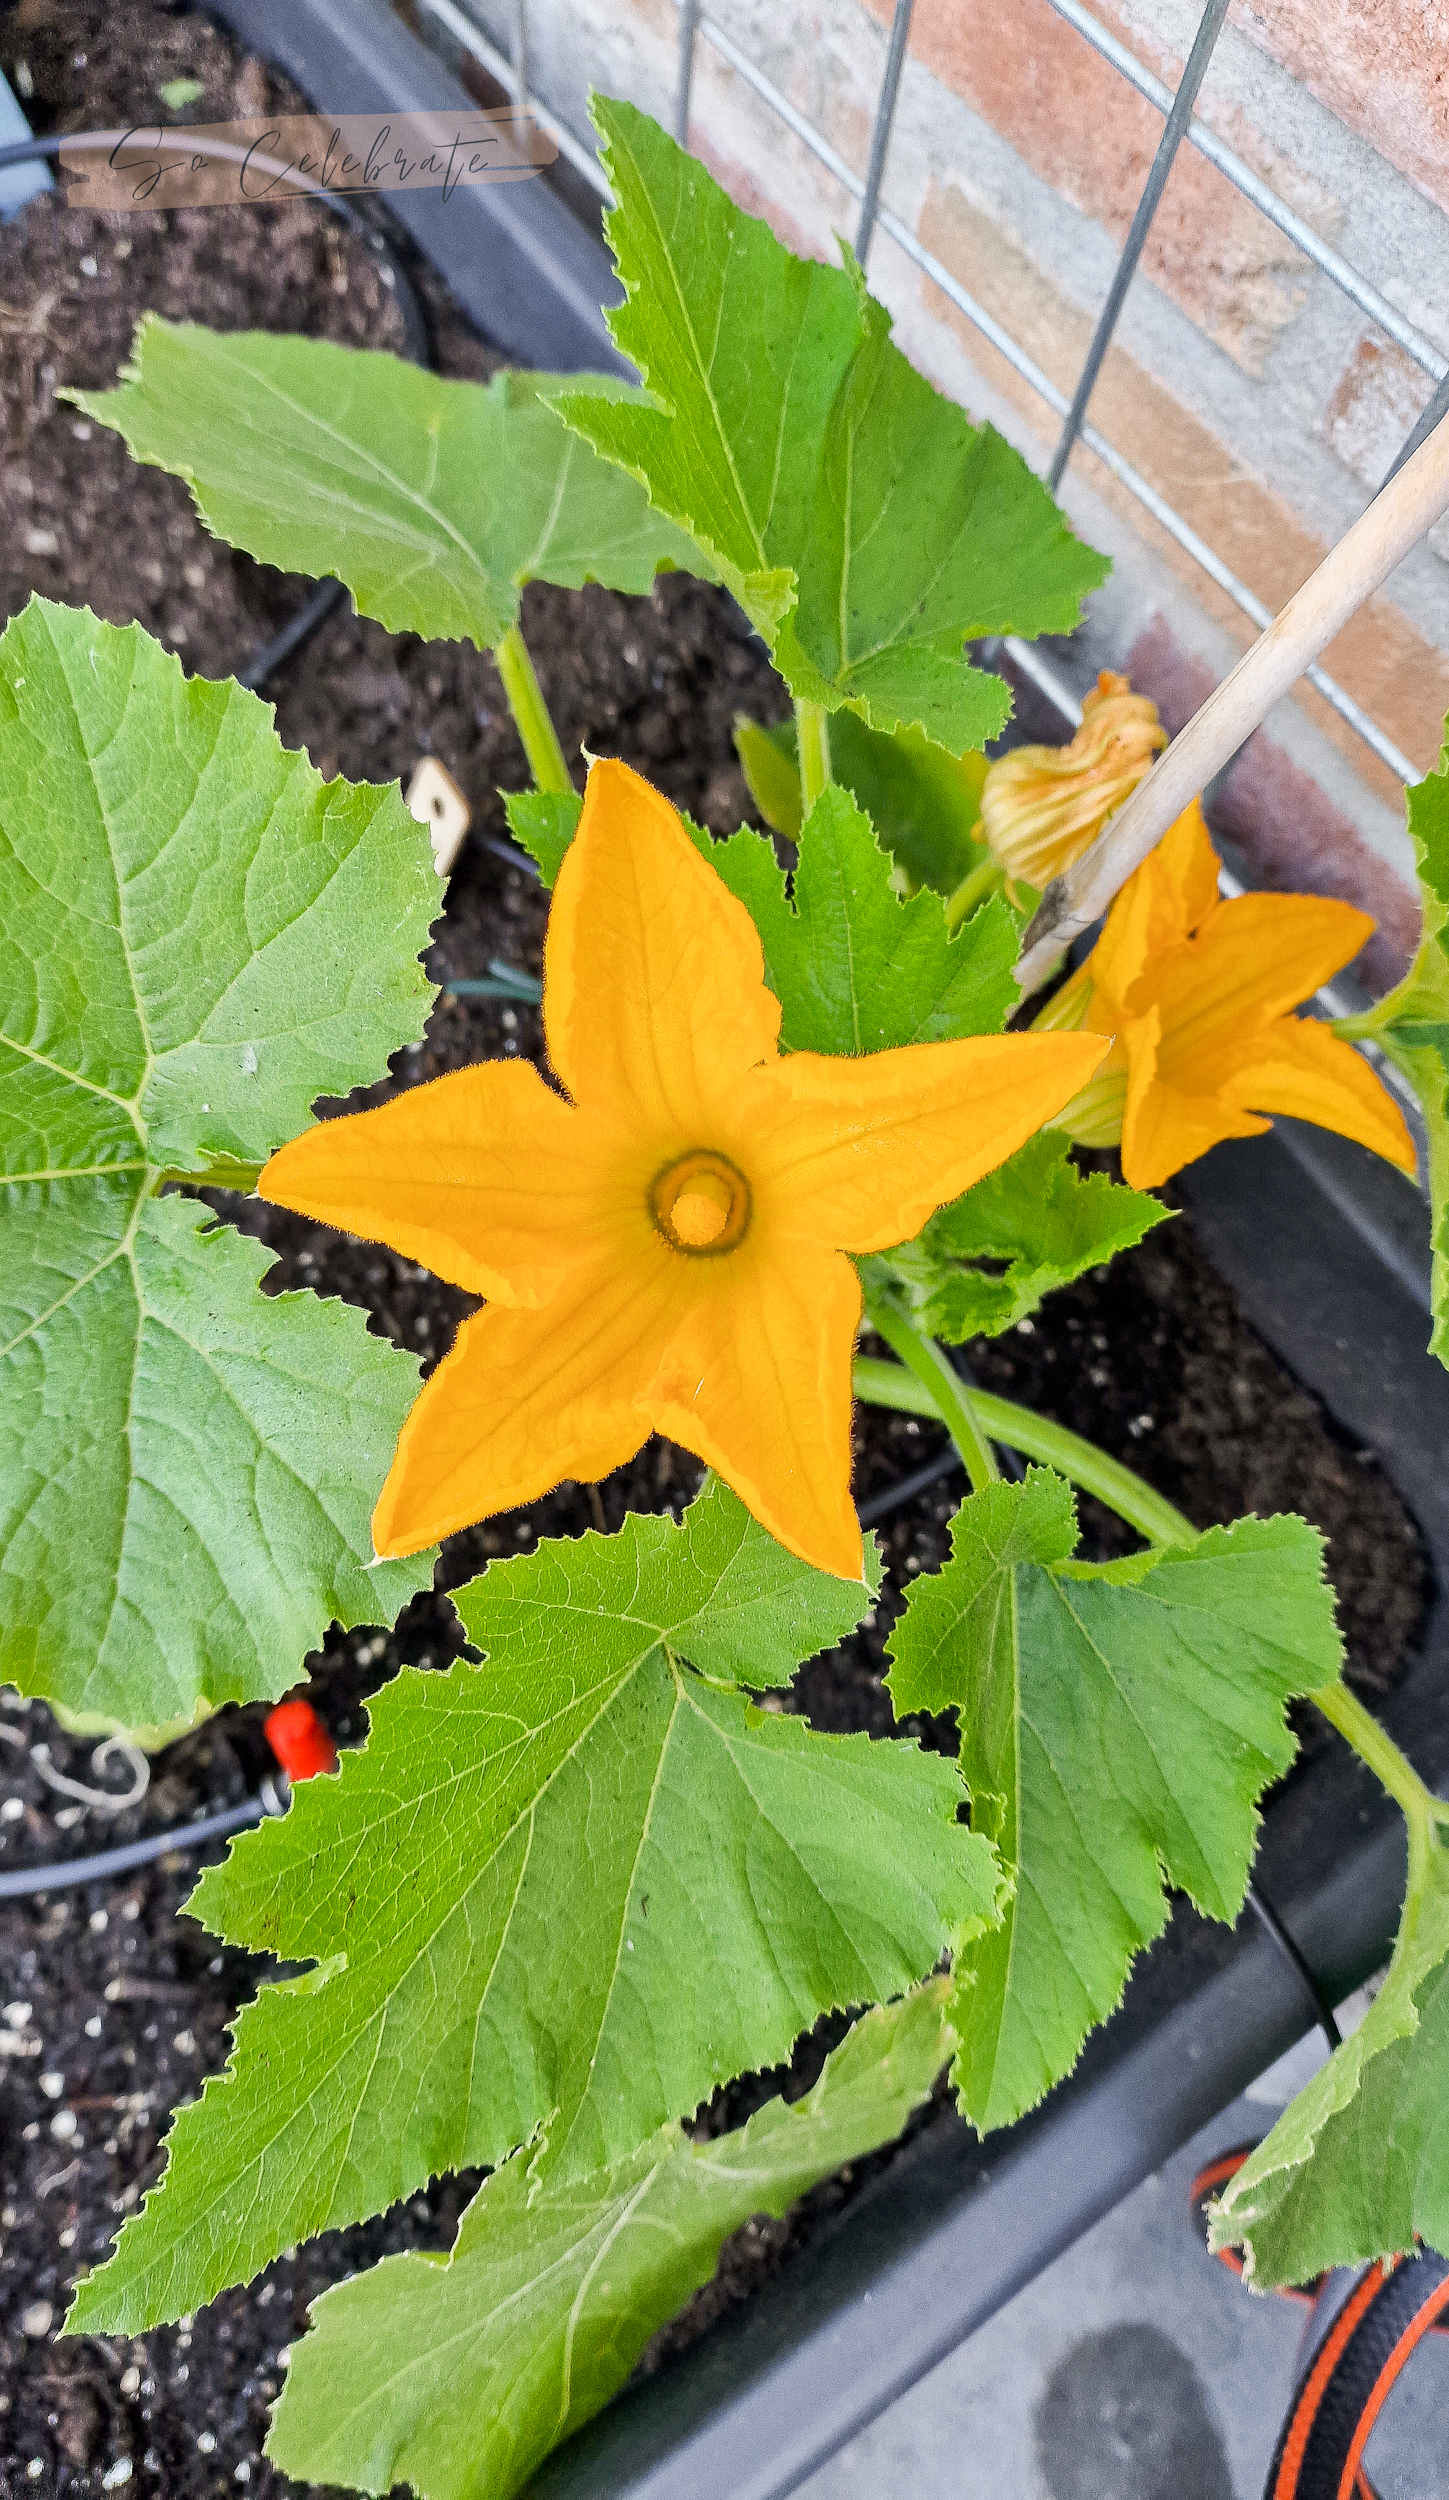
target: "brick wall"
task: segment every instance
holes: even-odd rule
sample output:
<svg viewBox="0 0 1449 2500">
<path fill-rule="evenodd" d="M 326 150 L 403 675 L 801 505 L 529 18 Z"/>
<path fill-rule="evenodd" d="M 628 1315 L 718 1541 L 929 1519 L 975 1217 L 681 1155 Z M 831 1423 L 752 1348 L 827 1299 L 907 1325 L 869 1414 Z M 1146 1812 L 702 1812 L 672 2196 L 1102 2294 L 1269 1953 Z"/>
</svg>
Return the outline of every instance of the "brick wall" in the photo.
<svg viewBox="0 0 1449 2500">
<path fill-rule="evenodd" d="M 1430 379 L 1189 144 L 1179 156 L 1091 409 L 1092 421 L 1268 606 L 1278 608 L 1357 514 L 1432 391 Z M 1043 0 L 918 0 L 885 185 L 887 203 L 1061 387 L 1070 390 L 1160 134 L 1162 117 Z M 1203 120 L 1440 349 L 1449 354 L 1449 0 L 1236 0 L 1198 105 Z M 1383 975 L 1413 939 L 1401 792 L 1390 774 L 1309 689 L 1279 709 L 1235 773 L 1236 812 L 1251 834 L 1255 772 L 1274 831 L 1260 846 L 1263 875 L 1359 895 L 1381 918 L 1377 968 Z M 1191 706 L 1252 636 L 1243 615 L 1088 453 L 1076 454 L 1063 493 L 1077 523 L 1116 563 L 1069 664 L 1080 674 L 1131 658 L 1167 714 Z M 1449 525 L 1442 525 L 1325 655 L 1330 670 L 1421 769 L 1435 761 L 1449 695 Z M 864 169 L 891 0 L 706 0 L 711 14 L 847 160 Z M 854 227 L 854 203 L 705 41 L 699 45 L 690 140 L 731 191 L 797 248 L 825 255 Z M 530 72 L 543 99 L 582 133 L 589 84 L 628 95 L 672 124 L 678 18 L 674 0 L 530 0 Z M 890 240 L 878 236 L 869 268 L 908 355 L 977 414 L 994 419 L 1038 466 L 1050 455 L 1057 419 Z M 1097 16 L 1151 71 L 1174 85 L 1197 25 L 1198 0 L 1091 0 Z M 467 0 L 505 49 L 513 0 Z"/>
</svg>

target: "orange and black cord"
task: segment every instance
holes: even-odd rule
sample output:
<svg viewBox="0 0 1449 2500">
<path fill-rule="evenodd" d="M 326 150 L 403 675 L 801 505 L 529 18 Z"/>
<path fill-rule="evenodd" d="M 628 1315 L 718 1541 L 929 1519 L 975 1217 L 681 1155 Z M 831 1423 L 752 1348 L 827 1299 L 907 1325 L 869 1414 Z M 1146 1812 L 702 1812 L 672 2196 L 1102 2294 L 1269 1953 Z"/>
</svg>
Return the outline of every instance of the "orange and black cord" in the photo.
<svg viewBox="0 0 1449 2500">
<path fill-rule="evenodd" d="M 1368 2440 L 1385 2402 L 1417 2346 L 1449 2310 L 1449 2260 L 1423 2250 L 1411 2258 L 1395 2258 L 1370 2266 L 1360 2277 L 1306 2369 L 1285 2422 L 1265 2491 L 1265 2500 L 1376 2500 L 1362 2462 Z"/>
<path fill-rule="evenodd" d="M 1395 2257 L 1365 2268 L 1306 2364 L 1282 2429 L 1265 2489 L 1264 2500 L 1378 2500 L 1362 2462 L 1369 2438 L 1389 2395 L 1420 2341 L 1431 2331 L 1449 2329 L 1449 2259 L 1422 2249 L 1411 2258 Z M 1205 2224 L 1207 2209 L 1254 2149 L 1243 2146 L 1220 2156 L 1195 2177 L 1190 2193 Z M 1229 2269 L 1242 2276 L 1242 2257 L 1235 2249 L 1219 2252 Z M 1292 2289 L 1292 2298 L 1312 2302 L 1324 2278 L 1316 2284 Z"/>
</svg>

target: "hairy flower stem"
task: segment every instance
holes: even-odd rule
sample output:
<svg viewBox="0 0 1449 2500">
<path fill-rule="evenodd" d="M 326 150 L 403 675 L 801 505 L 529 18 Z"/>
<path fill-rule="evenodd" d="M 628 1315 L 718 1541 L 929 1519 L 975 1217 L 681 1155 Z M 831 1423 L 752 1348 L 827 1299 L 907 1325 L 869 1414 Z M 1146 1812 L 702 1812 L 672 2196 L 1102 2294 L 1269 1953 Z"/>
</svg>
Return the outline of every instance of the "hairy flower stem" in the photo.
<svg viewBox="0 0 1449 2500">
<path fill-rule="evenodd" d="M 1027 1457 L 1052 1466 L 1072 1483 L 1104 1502 L 1150 1543 L 1162 1545 L 1193 1541 L 1198 1533 L 1189 1520 L 1132 1471 L 1081 1436 L 1024 1406 L 964 1384 L 936 1345 L 892 1307 L 867 1304 L 866 1319 L 910 1367 L 859 1357 L 854 1364 L 854 1391 L 861 1401 L 943 1421 L 952 1433 L 975 1491 L 989 1478 L 977 1477 L 957 1417 L 964 1415 L 969 1435 L 979 1448 L 984 1434 Z M 1438 1826 L 1449 1822 L 1449 1802 L 1436 1798 L 1386 1731 L 1343 1682 L 1333 1682 L 1307 1696 L 1372 1771 L 1403 1812 L 1409 1828 L 1412 1864 L 1419 1864 L 1438 1841 Z"/>
<path fill-rule="evenodd" d="M 824 705 L 797 700 L 796 711 L 798 745 L 803 811 L 807 815 L 817 798 L 833 778 L 831 762 L 827 711 Z"/>
<path fill-rule="evenodd" d="M 938 1343 L 917 1327 L 898 1306 L 886 1300 L 866 1300 L 865 1322 L 897 1352 L 924 1394 L 922 1404 L 914 1411 L 932 1413 L 946 1424 L 965 1467 L 973 1492 L 998 1479 L 999 1473 L 989 1444 L 982 1434 L 961 1380 Z M 881 1363 L 857 1362 L 855 1369 L 856 1393 L 870 1402 L 870 1390 L 861 1386 L 861 1371 L 894 1376 L 897 1367 Z"/>
<path fill-rule="evenodd" d="M 573 786 L 563 751 L 521 631 L 516 624 L 508 629 L 494 653 L 512 716 L 517 727 L 537 790 L 572 794 Z"/>
<path fill-rule="evenodd" d="M 972 868 L 945 902 L 945 915 L 948 932 L 954 933 L 981 903 L 1004 884 L 1004 872 L 988 850 L 980 862 Z"/>
<path fill-rule="evenodd" d="M 1449 1804 L 1435 1798 L 1386 1731 L 1347 1686 L 1337 1682 L 1309 1695 L 1319 1710 L 1355 1750 L 1400 1807 L 1413 1834 L 1417 1830 L 1425 1837 L 1431 1836 L 1434 1823 L 1449 1814 Z"/>
</svg>

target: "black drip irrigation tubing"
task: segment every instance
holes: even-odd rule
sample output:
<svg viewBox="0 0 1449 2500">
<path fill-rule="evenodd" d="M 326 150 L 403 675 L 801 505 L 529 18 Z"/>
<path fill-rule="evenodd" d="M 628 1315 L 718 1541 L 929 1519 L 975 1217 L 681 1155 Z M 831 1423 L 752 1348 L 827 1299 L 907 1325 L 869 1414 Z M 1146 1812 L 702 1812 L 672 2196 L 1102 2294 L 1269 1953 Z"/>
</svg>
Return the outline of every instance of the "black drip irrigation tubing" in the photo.
<svg viewBox="0 0 1449 2500">
<path fill-rule="evenodd" d="M 1313 2006 L 1316 2025 L 1323 2032 L 1330 2055 L 1341 2045 L 1342 2037 L 1331 2000 L 1285 1924 L 1259 1887 L 1250 1881 L 1247 1888 L 1247 1902 L 1276 1947 L 1292 1967 Z"/>
<path fill-rule="evenodd" d="M 0 1872 L 0 1900 L 29 1897 L 60 1888 L 111 1879 L 172 1852 L 198 1846 L 218 1837 L 227 1836 L 287 1811 L 285 1780 L 268 1780 L 259 1792 L 236 1805 L 182 1826 L 87 1856 Z"/>
</svg>

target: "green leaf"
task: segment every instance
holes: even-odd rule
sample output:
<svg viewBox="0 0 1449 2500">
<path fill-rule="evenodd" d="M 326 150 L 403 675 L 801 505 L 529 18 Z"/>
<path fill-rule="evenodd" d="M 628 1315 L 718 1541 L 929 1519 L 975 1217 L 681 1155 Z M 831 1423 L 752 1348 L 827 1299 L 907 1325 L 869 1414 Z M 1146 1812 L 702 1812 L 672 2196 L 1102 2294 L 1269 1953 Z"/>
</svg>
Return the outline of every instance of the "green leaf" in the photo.
<svg viewBox="0 0 1449 2500">
<path fill-rule="evenodd" d="M 954 1344 L 1003 1331 L 1038 1307 L 1046 1294 L 1134 1244 L 1171 1213 L 1160 1201 L 1095 1175 L 1081 1176 L 1071 1161 L 1068 1140 L 1059 1132 L 1043 1131 L 968 1192 L 930 1218 L 916 1240 L 870 1263 L 901 1291 L 913 1315 L 930 1335 Z M 1003 1272 L 983 1271 L 983 1259 Z"/>
<path fill-rule="evenodd" d="M 570 424 L 644 483 L 655 509 L 672 515 L 706 552 L 759 631 L 797 698 L 853 708 L 880 731 L 914 724 L 954 755 L 983 744 L 1003 727 L 1011 702 L 1004 684 L 964 664 L 964 640 L 987 633 L 1071 631 L 1107 564 L 1074 537 L 1044 487 L 991 427 L 977 429 L 891 345 L 888 314 L 868 296 L 853 258 L 840 270 L 794 257 L 646 116 L 619 101 L 594 100 L 617 206 L 606 222 L 628 300 L 609 317 L 616 341 L 646 378 L 649 400 L 601 399 L 589 385 L 554 384 L 553 397 Z"/>
<path fill-rule="evenodd" d="M 722 2240 L 757 2213 L 779 2214 L 819 2180 L 894 2138 L 929 2091 L 955 2042 L 943 2009 L 950 1983 L 938 1980 L 857 2022 L 803 2100 L 771 2099 L 737 2131 L 696 2144 L 672 2126 L 626 2161 L 574 2184 L 555 2183 L 544 2156 L 516 2156 L 490 2177 L 464 2216 L 450 2257 L 403 2254 L 324 2294 L 312 2309 L 313 2331 L 294 2348 L 266 2454 L 290 2475 L 382 2493 L 404 2481 L 424 2500 L 506 2500 L 525 2486 L 550 2448 L 596 2413 L 627 2377 L 651 2335 L 714 2271 Z"/>
<path fill-rule="evenodd" d="M 404 1673 L 375 1699 L 370 1746 L 298 1793 L 288 1817 L 247 1835 L 192 1895 L 191 1911 L 217 1932 L 317 1969 L 267 1988 L 239 2019 L 231 2070 L 176 2120 L 167 2177 L 124 2231 L 117 2256 L 79 2289 L 71 2324 L 83 2329 L 179 2315 L 310 2234 L 381 2210 L 441 2170 L 496 2163 L 547 2127 L 552 2173 L 571 2180 L 621 2160 L 728 2077 L 777 2062 L 824 2009 L 891 1997 L 927 1974 L 950 1939 L 993 1914 L 997 1865 L 988 1843 L 959 1825 L 955 1766 L 908 1743 L 814 1734 L 800 1718 L 755 1710 L 735 1682 L 779 1683 L 797 1653 L 836 1639 L 858 1619 L 871 1590 L 822 1575 L 779 1550 L 718 1483 L 676 1525 L 653 1517 L 494 1565 L 455 1599 L 487 1666 Z"/>
<path fill-rule="evenodd" d="M 995 1484 L 968 1498 L 953 1525 L 953 1557 L 939 1574 L 914 1581 L 891 1641 L 890 1689 L 897 1710 L 956 1711 L 975 1827 L 995 1838 L 1016 1885 L 1003 1925 L 959 1955 L 957 2082 L 964 2110 L 981 2132 L 1016 2118 L 1072 2067 L 1086 2033 L 1117 2006 L 1133 1956 L 1165 1925 L 1164 1881 L 1183 1889 L 1206 1915 L 1232 1921 L 1242 1906 L 1256 1835 L 1255 1801 L 1295 1752 L 1283 1705 L 1337 1675 L 1341 1652 L 1318 1534 L 1298 1519 L 1248 1520 L 1105 1567 L 1075 1565 L 1076 1509 L 1068 1485 L 1048 1470 L 1031 1468 L 1023 1485 Z"/>
<path fill-rule="evenodd" d="M 830 721 L 832 776 L 852 793 L 913 889 L 925 886 L 948 898 L 985 856 L 971 829 L 979 822 L 981 793 L 988 766 L 984 755 L 973 752 L 957 758 L 912 728 L 884 735 L 844 709 Z M 734 724 L 734 742 L 754 802 L 772 828 L 792 840 L 798 838 L 802 812 L 796 725 L 793 719 L 766 730 L 740 714 Z"/>
<path fill-rule="evenodd" d="M 0 1675 L 89 1724 L 131 1727 L 153 1739 L 224 1700 L 278 1695 L 329 1624 L 388 1621 L 432 1572 L 429 1555 L 373 1569 L 369 1514 L 418 1379 L 414 1362 L 368 1335 L 363 1315 L 301 1295 L 261 1300 L 254 1289 L 268 1254 L 213 1225 L 209 1208 L 153 1193 L 169 1168 L 230 1182 L 305 1124 L 315 1096 L 344 1094 L 420 1033 L 432 993 L 417 960 L 440 896 L 426 836 L 393 790 L 328 783 L 275 739 L 269 710 L 239 687 L 193 680 L 147 635 L 34 599 L 0 639 L 0 1640 Z"/>
<path fill-rule="evenodd" d="M 544 888 L 553 888 L 565 853 L 576 832 L 583 802 L 575 792 L 532 791 L 503 793 L 508 825 L 515 841 L 536 861 Z"/>
<path fill-rule="evenodd" d="M 1349 1018 L 1338 1028 L 1366 1030 L 1412 1083 L 1424 1117 L 1428 1144 L 1428 1184 L 1432 1215 L 1431 1305 L 1434 1318 L 1429 1350 L 1449 1366 L 1449 727 L 1439 769 L 1407 791 L 1409 830 L 1415 846 L 1423 914 L 1421 947 L 1408 976 L 1363 1019 Z"/>
<path fill-rule="evenodd" d="M 867 1052 L 999 1030 L 1020 999 L 1013 972 L 1018 950 L 1016 922 L 1005 905 L 993 898 L 954 936 L 948 935 L 941 899 L 929 892 L 902 901 L 892 889 L 890 862 L 848 791 L 833 783 L 822 792 L 801 830 L 799 856 L 790 894 L 769 839 L 747 830 L 720 842 L 689 828 L 712 866 L 751 913 L 762 939 L 768 983 L 782 1001 L 782 1046 L 836 1054 Z"/>
<path fill-rule="evenodd" d="M 1245 2244 L 1251 2278 L 1263 2287 L 1308 2281 L 1324 2269 L 1412 2249 L 1416 2235 L 1441 2253 L 1449 2249 L 1449 1852 L 1441 1833 L 1416 1869 L 1390 1972 L 1362 2023 L 1302 2090 L 1231 2182 L 1213 2217 L 1213 2246 Z"/>
<path fill-rule="evenodd" d="M 568 432 L 541 393 L 549 377 L 505 371 L 485 386 L 445 378 L 391 355 L 296 336 L 216 332 L 147 315 L 137 328 L 131 364 L 114 390 L 65 393 L 90 416 L 122 433 L 133 456 L 186 478 L 204 522 L 216 535 L 285 571 L 343 579 L 361 611 L 393 630 L 464 639 L 493 649 L 518 618 L 520 589 L 534 578 L 570 588 L 593 580 L 625 592 L 646 593 L 661 565 L 708 572 L 692 542 L 650 506 L 637 485 Z M 604 377 L 588 380 L 607 399 L 638 395 Z"/>
</svg>

